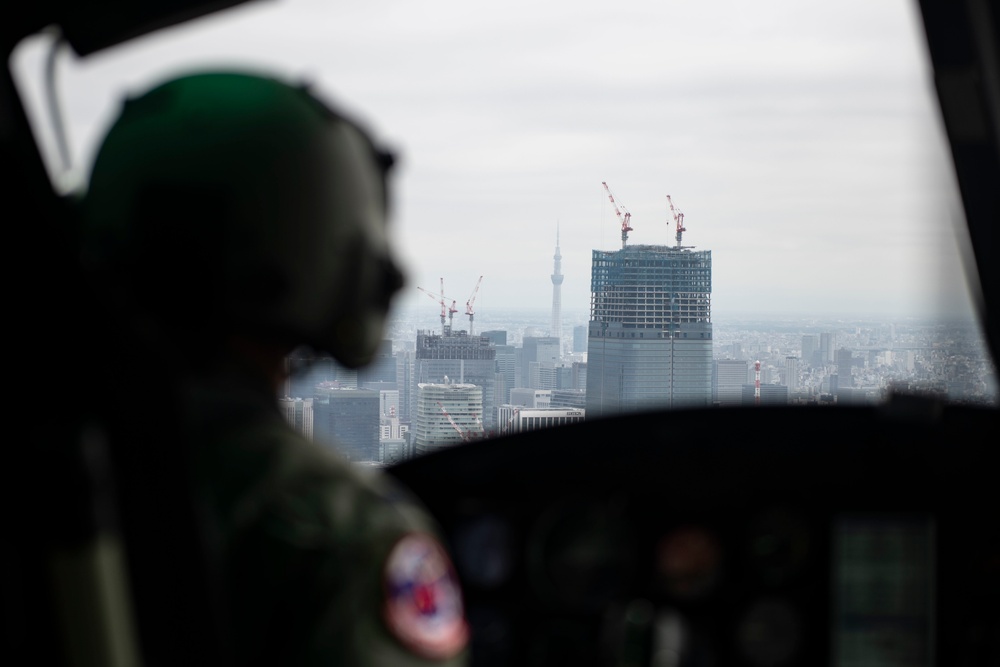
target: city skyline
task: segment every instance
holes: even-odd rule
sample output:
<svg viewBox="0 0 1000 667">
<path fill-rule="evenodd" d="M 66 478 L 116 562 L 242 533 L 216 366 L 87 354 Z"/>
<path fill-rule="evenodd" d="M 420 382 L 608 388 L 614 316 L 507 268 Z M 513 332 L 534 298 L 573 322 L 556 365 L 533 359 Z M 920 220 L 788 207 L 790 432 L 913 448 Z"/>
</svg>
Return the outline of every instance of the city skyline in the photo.
<svg viewBox="0 0 1000 667">
<path fill-rule="evenodd" d="M 391 0 L 334 9 L 314 0 L 251 5 L 77 62 L 67 54 L 59 62 L 57 81 L 76 169 L 56 180 L 80 184 L 102 127 L 117 110 L 122 97 L 179 70 L 219 65 L 260 68 L 303 80 L 365 122 L 380 141 L 398 152 L 391 233 L 409 279 L 400 300 L 404 308 L 427 300 L 415 287 L 435 290 L 443 276 L 448 297 L 462 304 L 482 275 L 477 310 L 547 306 L 552 232 L 561 229 L 562 307 L 568 312 L 588 307 L 590 252 L 619 247 L 619 223 L 600 183 L 607 182 L 631 213 L 631 243 L 669 244 L 674 236 L 666 195 L 686 214 L 686 242 L 716 253 L 714 303 L 719 316 L 767 312 L 836 314 L 959 315 L 971 312 L 960 253 L 964 227 L 923 50 L 920 21 L 909 1 L 827 3 L 780 0 L 756 4 L 627 2 L 615 13 L 596 1 L 469 7 L 451 0 L 435 0 L 417 7 Z M 33 91 L 42 137 L 51 131 L 40 95 L 45 45 L 24 47 L 15 58 L 20 82 Z"/>
</svg>

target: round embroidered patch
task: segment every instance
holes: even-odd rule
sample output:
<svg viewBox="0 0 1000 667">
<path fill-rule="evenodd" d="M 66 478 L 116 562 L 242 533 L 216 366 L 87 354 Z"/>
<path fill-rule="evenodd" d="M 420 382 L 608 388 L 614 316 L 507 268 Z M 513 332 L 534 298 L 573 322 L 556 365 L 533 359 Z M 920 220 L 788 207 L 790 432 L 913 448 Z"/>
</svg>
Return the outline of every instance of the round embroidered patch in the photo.
<svg viewBox="0 0 1000 667">
<path fill-rule="evenodd" d="M 384 616 L 390 631 L 406 646 L 420 655 L 432 659 L 446 659 L 455 655 L 467 645 L 469 633 L 464 614 L 460 588 L 449 558 L 437 540 L 427 534 L 413 533 L 401 538 L 392 549 L 386 562 L 384 575 L 385 597 Z"/>
</svg>

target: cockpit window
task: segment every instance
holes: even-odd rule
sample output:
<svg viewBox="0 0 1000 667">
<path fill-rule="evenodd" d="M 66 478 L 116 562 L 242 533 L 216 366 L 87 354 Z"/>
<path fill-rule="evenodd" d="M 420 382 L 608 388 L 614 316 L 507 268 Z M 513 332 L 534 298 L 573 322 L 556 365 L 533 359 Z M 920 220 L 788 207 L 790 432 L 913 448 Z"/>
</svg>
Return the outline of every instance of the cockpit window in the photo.
<svg viewBox="0 0 1000 667">
<path fill-rule="evenodd" d="M 262 69 L 301 79 L 360 118 L 401 157 L 394 182 L 392 235 L 409 277 L 374 365 L 354 372 L 304 350 L 288 361 L 295 373 L 279 396 L 289 419 L 318 440 L 337 442 L 354 462 L 378 465 L 486 437 L 636 410 L 745 405 L 878 403 L 893 391 L 931 393 L 953 401 L 996 404 L 997 377 L 973 306 L 977 287 L 959 198 L 934 96 L 916 3 L 904 1 L 710 3 L 620 2 L 409 3 L 396 0 L 333 5 L 313 0 L 243 6 L 79 61 L 65 50 L 57 59 L 56 86 L 71 163 L 68 170 L 51 159 L 53 177 L 64 191 L 83 186 L 97 140 L 123 99 L 178 71 L 226 67 Z M 13 63 L 40 138 L 57 157 L 42 81 L 49 36 L 22 44 Z"/>
</svg>

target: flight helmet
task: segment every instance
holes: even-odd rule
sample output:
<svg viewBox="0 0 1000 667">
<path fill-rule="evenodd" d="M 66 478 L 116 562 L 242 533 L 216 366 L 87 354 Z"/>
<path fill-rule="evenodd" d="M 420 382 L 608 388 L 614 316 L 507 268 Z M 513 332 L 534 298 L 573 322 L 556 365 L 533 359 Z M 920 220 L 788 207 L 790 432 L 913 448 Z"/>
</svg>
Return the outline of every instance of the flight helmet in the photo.
<svg viewBox="0 0 1000 667">
<path fill-rule="evenodd" d="M 209 72 L 177 77 L 127 101 L 99 149 L 82 202 L 81 246 L 84 265 L 107 278 L 124 299 L 163 323 L 166 329 L 190 341 L 239 333 L 264 338 L 292 347 L 306 345 L 329 353 L 346 366 L 356 367 L 370 361 L 382 336 L 390 300 L 402 285 L 402 275 L 391 255 L 387 229 L 388 199 L 386 180 L 392 156 L 376 147 L 366 131 L 301 86 L 289 85 L 273 77 L 241 72 Z"/>
</svg>

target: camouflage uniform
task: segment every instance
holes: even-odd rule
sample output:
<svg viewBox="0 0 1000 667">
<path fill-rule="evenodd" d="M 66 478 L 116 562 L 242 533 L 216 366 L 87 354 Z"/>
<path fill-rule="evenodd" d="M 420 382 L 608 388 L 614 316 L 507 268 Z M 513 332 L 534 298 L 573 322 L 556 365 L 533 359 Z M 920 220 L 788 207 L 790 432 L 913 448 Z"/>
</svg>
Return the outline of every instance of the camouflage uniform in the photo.
<svg viewBox="0 0 1000 667">
<path fill-rule="evenodd" d="M 394 602 L 387 571 L 391 551 L 406 536 L 413 535 L 432 550 L 437 543 L 431 521 L 386 477 L 355 470 L 349 463 L 296 433 L 280 414 L 268 383 L 234 371 L 187 387 L 188 432 L 197 433 L 195 452 L 199 484 L 221 540 L 233 645 L 237 664 L 284 665 L 464 665 L 465 628 L 459 591 L 452 571 L 442 572 L 434 590 L 436 609 L 422 616 L 414 606 L 408 628 L 404 612 L 401 627 L 392 624 L 401 617 L 386 608 Z M 447 556 L 430 554 L 432 562 L 447 565 Z"/>
<path fill-rule="evenodd" d="M 378 148 L 363 129 L 314 97 L 306 88 L 244 73 L 206 73 L 177 78 L 127 102 L 98 152 L 81 212 L 81 259 L 113 309 L 128 313 L 182 357 L 180 432 L 193 457 L 197 490 L 219 544 L 229 645 L 238 665 L 360 665 L 457 664 L 464 661 L 468 633 L 456 579 L 428 518 L 384 477 L 365 475 L 296 433 L 279 413 L 272 373 L 292 348 L 307 344 L 355 368 L 371 360 L 381 338 L 390 299 L 403 283 L 389 246 L 387 174 L 392 156 Z"/>
</svg>

